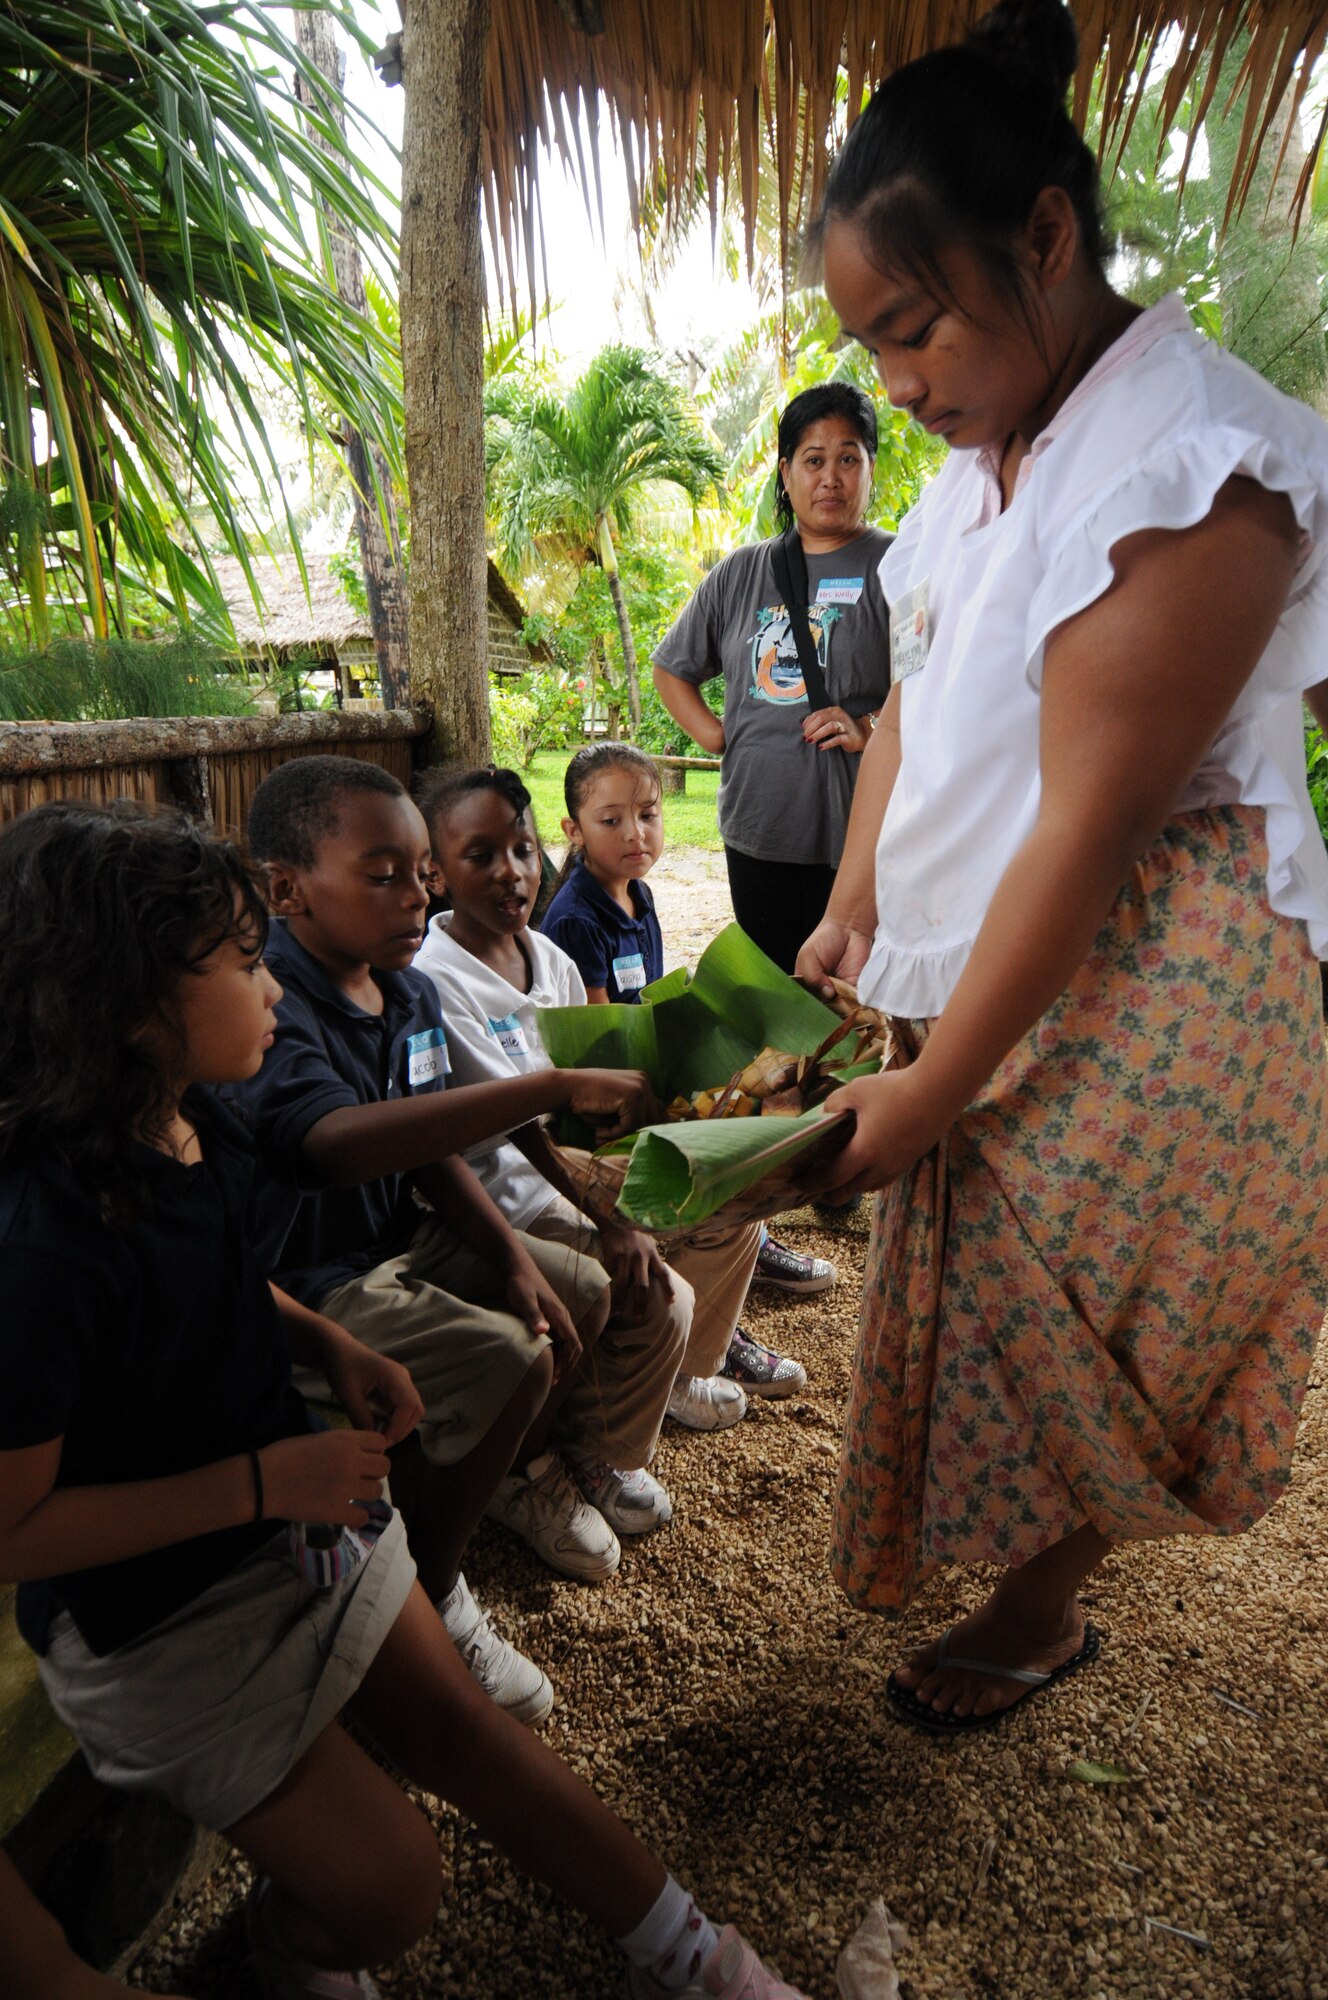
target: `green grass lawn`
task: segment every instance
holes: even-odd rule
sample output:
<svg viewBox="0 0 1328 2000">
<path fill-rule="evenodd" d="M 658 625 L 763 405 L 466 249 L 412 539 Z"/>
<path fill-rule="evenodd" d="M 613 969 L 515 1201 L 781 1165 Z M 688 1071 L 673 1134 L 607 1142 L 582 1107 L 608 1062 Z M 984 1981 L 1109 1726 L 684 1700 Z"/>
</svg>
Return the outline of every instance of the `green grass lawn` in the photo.
<svg viewBox="0 0 1328 2000">
<path fill-rule="evenodd" d="M 662 799 L 666 847 L 692 847 L 720 851 L 722 846 L 716 823 L 716 799 L 719 773 L 688 771 L 685 795 L 668 794 Z M 531 793 L 536 821 L 542 839 L 549 847 L 563 847 L 561 821 L 565 812 L 562 777 L 572 750 L 538 752 L 533 767 L 521 775 Z"/>
</svg>

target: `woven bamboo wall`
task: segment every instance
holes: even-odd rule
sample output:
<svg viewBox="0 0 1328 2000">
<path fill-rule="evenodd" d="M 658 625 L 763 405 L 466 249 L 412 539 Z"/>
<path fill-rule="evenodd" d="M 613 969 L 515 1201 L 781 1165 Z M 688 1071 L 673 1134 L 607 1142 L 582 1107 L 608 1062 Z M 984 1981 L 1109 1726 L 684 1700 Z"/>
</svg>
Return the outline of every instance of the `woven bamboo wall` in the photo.
<svg viewBox="0 0 1328 2000">
<path fill-rule="evenodd" d="M 410 786 L 424 716 L 366 713 L 352 717 L 328 715 L 284 718 L 265 724 L 192 721 L 147 724 L 27 726 L 0 731 L 0 824 L 46 801 L 72 797 L 105 804 L 117 799 L 182 806 L 208 815 L 219 834 L 240 836 L 255 788 L 268 773 L 291 757 L 330 753 L 373 761 Z"/>
<path fill-rule="evenodd" d="M 252 796 L 261 780 L 279 765 L 294 757 L 324 753 L 333 748 L 336 754 L 350 756 L 382 765 L 409 788 L 412 777 L 412 743 L 408 740 L 300 746 L 286 748 L 214 755 L 208 758 L 208 770 L 212 821 L 217 832 L 236 839 L 242 834 Z"/>
<path fill-rule="evenodd" d="M 138 763 L 24 773 L 11 777 L 0 777 L 0 825 L 32 807 L 55 799 L 73 798 L 102 803 L 121 797 L 152 803 L 171 797 L 163 761 L 155 759 Z"/>
</svg>

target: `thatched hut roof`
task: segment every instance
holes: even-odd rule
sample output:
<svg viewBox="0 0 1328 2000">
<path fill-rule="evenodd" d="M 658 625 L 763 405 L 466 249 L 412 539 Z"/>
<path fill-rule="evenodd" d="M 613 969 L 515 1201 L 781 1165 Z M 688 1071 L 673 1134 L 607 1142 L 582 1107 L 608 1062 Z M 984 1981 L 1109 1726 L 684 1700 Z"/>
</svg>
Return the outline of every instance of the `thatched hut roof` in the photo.
<svg viewBox="0 0 1328 2000">
<path fill-rule="evenodd" d="M 229 611 L 238 645 L 247 650 L 305 650 L 338 654 L 350 648 L 372 644 L 372 631 L 367 615 L 356 611 L 346 598 L 326 556 L 305 555 L 308 591 L 294 555 L 284 555 L 278 560 L 258 555 L 251 559 L 264 606 L 258 610 L 238 557 L 215 557 L 216 574 Z"/>
<path fill-rule="evenodd" d="M 261 556 L 251 558 L 263 603 L 260 613 L 238 557 L 216 557 L 214 565 L 239 648 L 248 653 L 314 652 L 326 655 L 368 657 L 373 653 L 373 629 L 367 612 L 357 611 L 347 600 L 327 556 L 306 554 L 307 592 L 295 556 L 289 553 L 278 559 Z M 487 601 L 518 634 L 528 613 L 494 562 L 488 559 Z M 552 656 L 541 643 L 526 649 L 535 660 L 546 661 Z"/>
<path fill-rule="evenodd" d="M 863 86 L 935 46 L 957 39 L 992 0 L 555 0 L 492 0 L 484 98 L 484 192 L 490 238 L 504 250 L 510 285 L 519 244 L 533 283 L 541 272 L 536 164 L 541 144 L 558 152 L 581 181 L 589 202 L 597 199 L 596 96 L 603 94 L 627 164 L 635 216 L 645 188 L 662 188 L 666 207 L 704 179 L 714 213 L 734 167 L 750 234 L 754 222 L 762 125 L 770 130 L 786 213 L 800 141 L 808 140 L 818 182 L 840 66 L 847 72 L 849 107 L 858 104 Z M 1096 66 L 1105 54 L 1108 127 L 1126 116 L 1138 68 L 1177 29 L 1180 46 L 1168 74 L 1166 104 L 1173 113 L 1193 80 L 1201 78 L 1205 108 L 1233 39 L 1249 36 L 1243 79 L 1245 108 L 1234 194 L 1242 197 L 1269 131 L 1285 133 L 1279 106 L 1300 107 L 1312 67 L 1328 40 L 1328 7 L 1318 0 L 1071 0 L 1082 37 L 1076 107 L 1082 119 Z M 589 108 L 590 157 L 583 152 L 579 108 Z M 1310 154 L 1300 192 L 1309 186 Z"/>
</svg>

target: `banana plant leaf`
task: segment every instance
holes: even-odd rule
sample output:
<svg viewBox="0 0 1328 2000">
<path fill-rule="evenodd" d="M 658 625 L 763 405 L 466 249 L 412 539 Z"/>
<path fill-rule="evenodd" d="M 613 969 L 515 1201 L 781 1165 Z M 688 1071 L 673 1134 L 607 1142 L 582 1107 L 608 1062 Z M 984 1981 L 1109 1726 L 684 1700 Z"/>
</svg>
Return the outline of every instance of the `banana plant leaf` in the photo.
<svg viewBox="0 0 1328 2000">
<path fill-rule="evenodd" d="M 838 1023 L 837 1015 L 773 964 L 734 922 L 720 932 L 704 952 L 690 981 L 674 972 L 643 991 L 640 1004 L 541 1010 L 540 1025 L 547 1053 L 558 1067 L 638 1068 L 645 1072 L 662 1101 L 721 1084 L 769 1045 L 796 1055 L 811 1055 Z M 630 1154 L 616 1197 L 619 1211 L 641 1226 L 663 1234 L 687 1234 L 706 1224 L 774 1214 L 796 1196 L 796 1172 L 842 1145 L 851 1127 L 833 1112 L 833 1100 L 796 1118 L 748 1117 L 652 1126 L 617 1142 L 600 1155 Z"/>
</svg>

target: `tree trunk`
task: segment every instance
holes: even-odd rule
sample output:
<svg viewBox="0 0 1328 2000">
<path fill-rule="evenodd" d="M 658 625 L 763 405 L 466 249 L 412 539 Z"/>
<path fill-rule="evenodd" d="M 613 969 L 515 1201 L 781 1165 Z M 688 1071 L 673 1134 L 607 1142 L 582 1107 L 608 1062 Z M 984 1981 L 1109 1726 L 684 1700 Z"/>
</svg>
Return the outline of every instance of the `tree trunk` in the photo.
<svg viewBox="0 0 1328 2000">
<path fill-rule="evenodd" d="M 380 449 L 367 447 L 362 434 L 343 424 L 343 447 L 354 490 L 354 512 L 384 708 L 397 708 L 409 705 L 409 659 L 406 597 L 398 526 L 389 470 Z M 296 41 L 302 52 L 325 78 L 336 102 L 332 113 L 344 136 L 345 127 L 341 104 L 344 85 L 344 59 L 331 18 L 324 12 L 300 9 L 294 15 Z M 358 243 L 331 205 L 324 204 L 324 219 L 328 229 L 338 296 L 355 311 L 366 316 L 368 308 Z M 296 94 L 302 103 L 310 105 L 309 85 L 297 75 Z M 311 124 L 308 134 L 315 145 L 323 143 Z"/>
<path fill-rule="evenodd" d="M 487 666 L 487 573 L 484 527 L 482 268 L 480 240 L 480 117 L 489 0 L 410 0 L 404 10 L 403 73 L 405 92 L 400 310 L 405 393 L 406 449 L 411 502 L 410 639 L 413 693 L 433 708 L 432 753 L 435 757 L 485 763 L 491 754 Z"/>
<path fill-rule="evenodd" d="M 639 733 L 642 717 L 638 667 L 634 641 L 621 584 L 615 550 L 607 517 L 600 516 L 599 537 L 601 561 L 606 574 L 618 625 L 623 655 L 631 733 L 634 738 Z"/>
</svg>

